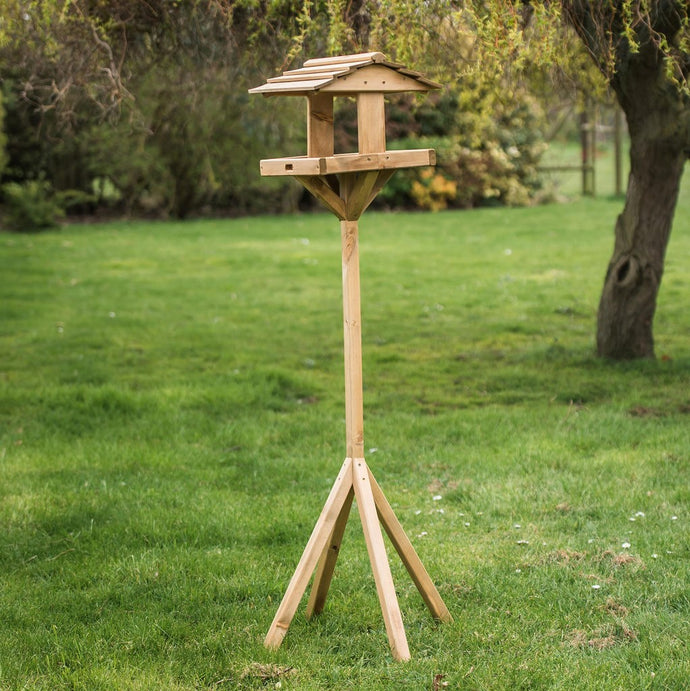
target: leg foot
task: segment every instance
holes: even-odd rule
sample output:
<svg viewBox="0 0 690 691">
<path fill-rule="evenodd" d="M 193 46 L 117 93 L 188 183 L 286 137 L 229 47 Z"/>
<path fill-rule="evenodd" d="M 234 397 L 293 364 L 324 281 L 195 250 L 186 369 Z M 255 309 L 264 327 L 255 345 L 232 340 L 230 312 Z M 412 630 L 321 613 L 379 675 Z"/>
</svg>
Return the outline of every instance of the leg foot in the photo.
<svg viewBox="0 0 690 691">
<path fill-rule="evenodd" d="M 389 642 L 394 658 L 398 660 L 409 660 L 410 655 L 401 614 L 379 523 L 367 466 L 364 459 L 355 459 L 353 467 L 353 483 L 366 543 L 375 580 Z"/>
<path fill-rule="evenodd" d="M 340 551 L 344 533 L 349 516 L 355 491 L 351 488 L 336 521 L 331 537 L 319 559 L 318 566 L 307 606 L 307 618 L 319 614 L 323 611 L 334 570 Z"/>
<path fill-rule="evenodd" d="M 424 566 L 386 498 L 371 472 L 369 476 L 373 495 L 380 520 L 407 570 L 434 618 L 444 622 L 452 622 L 452 617 Z"/>
<path fill-rule="evenodd" d="M 352 460 L 348 458 L 343 465 L 319 517 L 275 616 L 264 642 L 265 646 L 271 648 L 279 647 L 287 631 L 311 576 L 316 566 L 319 557 L 332 533 L 338 517 L 352 487 Z"/>
</svg>

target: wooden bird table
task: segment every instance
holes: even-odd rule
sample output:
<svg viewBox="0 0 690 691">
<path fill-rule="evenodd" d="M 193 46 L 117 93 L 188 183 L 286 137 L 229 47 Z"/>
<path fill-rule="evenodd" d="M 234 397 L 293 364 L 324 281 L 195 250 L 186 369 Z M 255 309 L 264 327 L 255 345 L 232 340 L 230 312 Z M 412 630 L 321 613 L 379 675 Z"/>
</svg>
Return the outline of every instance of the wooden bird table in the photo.
<svg viewBox="0 0 690 691">
<path fill-rule="evenodd" d="M 346 428 L 346 457 L 297 566 L 265 639 L 266 647 L 278 648 L 285 636 L 312 575 L 316 570 L 307 607 L 308 618 L 323 611 L 352 503 L 356 500 L 389 642 L 394 658 L 407 661 L 410 654 L 381 529 L 382 525 L 434 618 L 447 622 L 453 619 L 364 458 L 361 325 L 358 219 L 397 169 L 435 164 L 435 152 L 431 149 L 386 151 L 384 93 L 427 90 L 440 87 L 418 73 L 388 61 L 381 52 L 354 55 L 308 60 L 301 69 L 288 71 L 249 92 L 267 95 L 299 95 L 307 97 L 307 156 L 261 160 L 261 173 L 268 176 L 289 175 L 294 177 L 341 220 Z M 358 153 L 334 154 L 333 98 L 336 94 L 356 97 L 358 116 Z"/>
</svg>

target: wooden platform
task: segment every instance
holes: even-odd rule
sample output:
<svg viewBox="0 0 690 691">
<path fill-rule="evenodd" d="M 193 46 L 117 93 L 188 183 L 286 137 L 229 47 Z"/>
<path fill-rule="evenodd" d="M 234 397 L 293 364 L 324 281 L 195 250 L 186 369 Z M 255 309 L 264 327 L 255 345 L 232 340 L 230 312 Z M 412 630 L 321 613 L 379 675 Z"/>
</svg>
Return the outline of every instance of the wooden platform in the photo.
<svg viewBox="0 0 690 691">
<path fill-rule="evenodd" d="M 283 176 L 287 175 L 300 176 L 325 175 L 347 172 L 383 170 L 435 165 L 436 158 L 434 149 L 417 149 L 413 150 L 393 150 L 380 153 L 355 153 L 341 154 L 325 157 L 314 157 L 302 156 L 261 160 L 260 168 L 262 176 Z"/>
</svg>

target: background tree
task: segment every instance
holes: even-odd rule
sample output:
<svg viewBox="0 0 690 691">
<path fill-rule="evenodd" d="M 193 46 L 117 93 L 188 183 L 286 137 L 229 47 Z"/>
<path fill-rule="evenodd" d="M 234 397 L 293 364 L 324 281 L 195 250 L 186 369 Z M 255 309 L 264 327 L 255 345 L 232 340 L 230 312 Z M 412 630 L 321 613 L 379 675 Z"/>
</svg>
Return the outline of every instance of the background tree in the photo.
<svg viewBox="0 0 690 691">
<path fill-rule="evenodd" d="M 573 28 L 613 92 L 626 116 L 630 138 L 630 172 L 624 209 L 616 222 L 614 252 L 609 263 L 598 310 L 597 345 L 599 355 L 616 359 L 654 357 L 653 321 L 682 173 L 690 150 L 690 93 L 687 82 L 690 69 L 690 23 L 688 3 L 677 0 L 562 0 L 558 2 L 540 2 L 536 0 L 477 0 L 454 3 L 454 9 L 445 9 L 449 21 L 442 21 L 444 9 L 434 2 L 411 3 L 427 15 L 425 46 L 441 46 L 450 25 L 454 25 L 454 34 L 461 37 L 466 26 L 476 38 L 474 70 L 497 82 L 496 74 L 522 74 L 526 65 L 567 65 L 572 55 L 562 28 Z M 404 14 L 409 14 L 410 3 L 404 3 Z"/>
<path fill-rule="evenodd" d="M 598 314 L 597 345 L 600 355 L 617 358 L 654 357 L 654 347 L 652 325 L 681 178 L 690 149 L 690 100 L 686 81 L 690 65 L 688 4 L 671 0 L 593 3 L 582 0 L 562 2 L 565 15 L 584 43 L 598 67 L 607 78 L 626 116 L 631 143 L 630 156 L 631 167 L 624 209 L 616 222 L 614 251 L 608 267 Z"/>
<path fill-rule="evenodd" d="M 72 188 L 92 193 L 92 208 L 113 204 L 118 212 L 182 216 L 210 209 L 236 213 L 261 210 L 259 184 L 275 208 L 292 203 L 294 195 L 285 181 L 263 182 L 255 168 L 248 169 L 244 161 L 264 157 L 276 141 L 296 137 L 294 113 L 276 112 L 269 103 L 247 97 L 247 88 L 261 82 L 264 73 L 284 61 L 298 27 L 300 3 L 270 3 L 257 8 L 252 1 L 216 2 L 169 2 L 165 0 L 114 0 L 104 3 L 8 0 L 7 14 L 0 23 L 0 78 L 7 96 L 11 167 L 5 179 L 21 183 L 44 175 L 57 189 Z"/>
<path fill-rule="evenodd" d="M 260 182 L 255 168 L 246 166 L 279 140 L 299 141 L 303 134 L 293 128 L 298 110 L 281 117 L 263 99 L 247 99 L 246 88 L 312 54 L 355 52 L 374 48 L 418 67 L 445 83 L 457 102 L 442 136 L 451 138 L 438 172 L 448 177 L 478 175 L 476 203 L 486 200 L 485 190 L 501 189 L 494 180 L 514 180 L 528 192 L 508 184 L 500 201 L 528 199 L 533 152 L 525 156 L 514 130 L 499 125 L 514 120 L 510 107 L 526 93 L 525 87 L 543 67 L 579 68 L 572 28 L 626 113 L 631 140 L 631 168 L 624 209 L 616 222 L 614 251 L 608 269 L 598 312 L 597 344 L 600 355 L 617 359 L 654 356 L 653 319 L 682 172 L 690 146 L 690 114 L 687 77 L 690 66 L 688 3 L 677 0 L 453 0 L 406 0 L 290 0 L 262 3 L 251 0 L 112 0 L 96 3 L 80 0 L 6 0 L 0 28 L 0 76 L 3 81 L 11 178 L 46 173 L 56 186 L 109 190 L 131 211 L 148 209 L 182 216 L 208 208 L 250 211 Z M 439 202 L 431 179 L 408 188 L 431 205 Z M 283 181 L 274 181 L 272 208 L 295 202 Z M 444 202 L 457 202 L 457 193 L 440 183 Z M 422 125 L 418 112 L 409 133 Z M 41 137 L 23 136 L 33 127 Z"/>
<path fill-rule="evenodd" d="M 599 306 L 597 324 L 597 350 L 601 356 L 617 359 L 654 357 L 653 321 L 677 199 L 680 181 L 690 149 L 690 101 L 688 87 L 688 72 L 690 68 L 690 23 L 687 3 L 676 0 L 563 0 L 557 3 L 496 1 L 487 3 L 475 2 L 473 15 L 488 53 L 506 55 L 517 65 L 529 57 L 533 38 L 538 35 L 545 52 L 541 56 L 546 65 L 562 63 L 562 57 L 550 50 L 562 24 L 573 28 L 614 93 L 626 117 L 630 139 L 630 171 L 624 209 L 616 222 L 614 251 L 608 266 Z"/>
</svg>

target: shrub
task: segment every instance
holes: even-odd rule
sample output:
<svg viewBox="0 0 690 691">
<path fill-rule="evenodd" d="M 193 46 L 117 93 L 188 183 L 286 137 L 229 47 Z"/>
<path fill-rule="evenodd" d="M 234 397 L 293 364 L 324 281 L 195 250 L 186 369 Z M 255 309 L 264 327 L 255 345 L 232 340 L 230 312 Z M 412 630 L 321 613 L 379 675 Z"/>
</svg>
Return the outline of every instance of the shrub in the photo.
<svg viewBox="0 0 690 691">
<path fill-rule="evenodd" d="M 389 205 L 410 205 L 415 203 L 429 209 L 450 207 L 463 208 L 492 205 L 520 206 L 532 203 L 541 184 L 536 168 L 545 147 L 541 132 L 545 117 L 536 101 L 521 87 L 505 88 L 499 91 L 489 91 L 469 75 L 452 87 L 448 94 L 430 97 L 415 113 L 419 128 L 391 145 L 397 148 L 432 148 L 436 150 L 437 164 L 433 174 L 417 169 L 399 174 L 393 186 L 381 194 Z"/>
<path fill-rule="evenodd" d="M 536 168 L 545 147 L 538 125 L 538 115 L 534 106 L 527 99 L 509 105 L 489 118 L 482 117 L 480 113 L 459 113 L 458 118 L 464 125 L 458 133 L 433 137 L 413 137 L 392 142 L 390 148 L 432 148 L 436 150 L 437 162 L 434 173 L 429 169 L 413 169 L 399 172 L 381 192 L 381 200 L 390 206 L 418 206 L 431 210 L 449 207 L 460 208 L 495 205 L 522 206 L 531 204 L 541 184 Z"/>
<path fill-rule="evenodd" d="M 411 191 L 412 197 L 420 208 L 435 211 L 447 208 L 449 201 L 453 200 L 456 196 L 457 190 L 457 186 L 456 182 L 445 177 L 441 173 L 435 172 L 431 169 L 426 169 L 419 173 L 419 179 L 413 181 Z"/>
<path fill-rule="evenodd" d="M 31 180 L 23 183 L 12 182 L 4 184 L 2 188 L 4 199 L 4 223 L 7 228 L 17 231 L 36 231 L 56 227 L 58 223 L 64 216 L 64 209 L 61 199 L 53 191 L 51 184 L 45 180 Z"/>
</svg>

